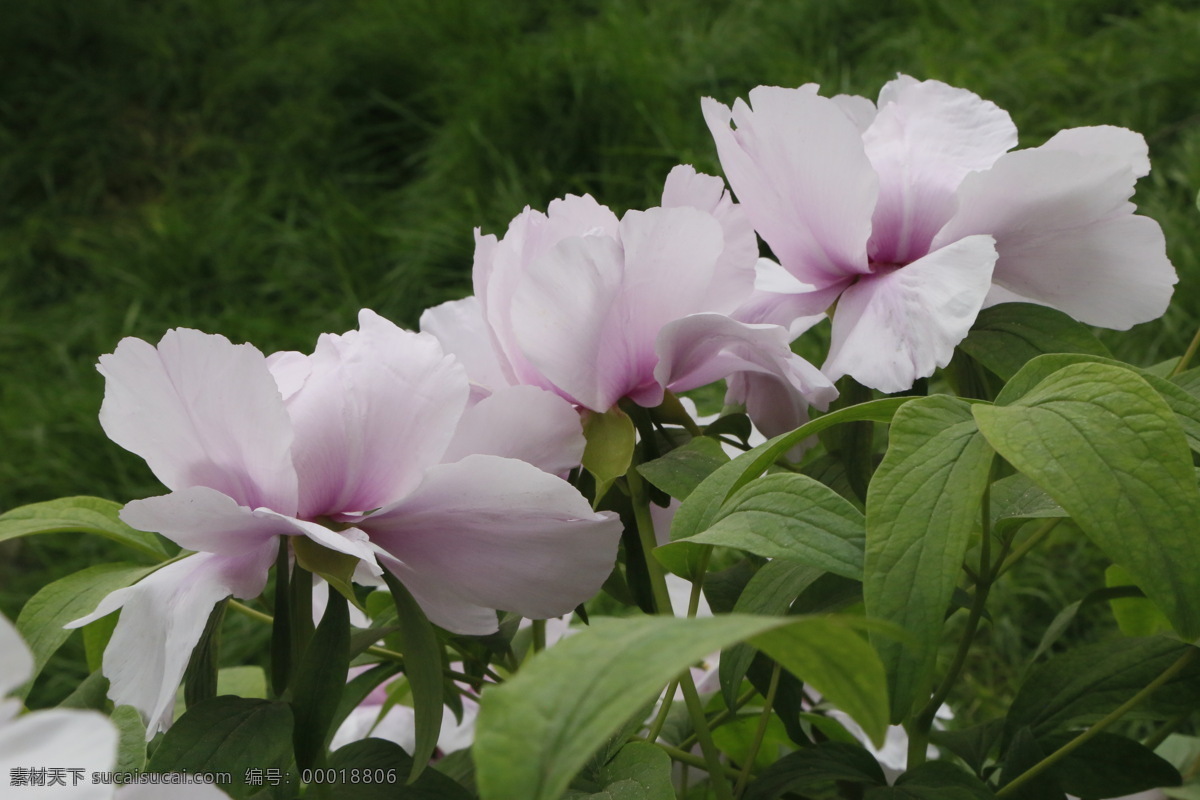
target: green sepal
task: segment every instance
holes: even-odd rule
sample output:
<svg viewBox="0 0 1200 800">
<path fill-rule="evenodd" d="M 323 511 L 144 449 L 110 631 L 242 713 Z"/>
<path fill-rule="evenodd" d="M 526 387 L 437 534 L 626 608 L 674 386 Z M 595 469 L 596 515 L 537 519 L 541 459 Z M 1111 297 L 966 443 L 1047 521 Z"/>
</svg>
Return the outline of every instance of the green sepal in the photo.
<svg viewBox="0 0 1200 800">
<path fill-rule="evenodd" d="M 635 444 L 635 427 L 631 418 L 618 407 L 614 406 L 606 412 L 583 411 L 583 430 L 586 443 L 582 459 L 582 466 L 594 477 L 596 484 L 595 498 L 597 502 L 605 495 L 615 480 L 625 475 L 632 463 Z"/>
</svg>

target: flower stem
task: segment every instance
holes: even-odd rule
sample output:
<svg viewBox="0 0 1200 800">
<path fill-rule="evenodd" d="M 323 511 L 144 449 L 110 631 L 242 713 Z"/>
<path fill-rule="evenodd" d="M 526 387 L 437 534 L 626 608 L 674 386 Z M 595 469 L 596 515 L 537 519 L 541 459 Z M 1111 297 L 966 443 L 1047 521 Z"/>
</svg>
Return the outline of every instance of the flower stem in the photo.
<svg viewBox="0 0 1200 800">
<path fill-rule="evenodd" d="M 1188 647 L 1187 651 L 1149 684 L 1123 704 L 1070 741 L 998 790 L 996 794 L 997 798 L 1012 795 L 1022 786 L 1062 760 L 1076 749 L 1106 729 L 1144 701 L 1160 687 L 1189 665 L 1199 651 L 1194 647 Z"/>
<path fill-rule="evenodd" d="M 1179 374 L 1186 370 L 1200 345 L 1200 327 L 1197 331 L 1185 352 L 1171 373 L 1171 378 Z"/>
<path fill-rule="evenodd" d="M 690 766 L 706 770 L 708 766 L 704 759 L 684 750 L 659 742 L 652 742 L 666 753 L 671 759 Z M 732 768 L 724 764 L 720 765 L 722 774 L 730 778 L 736 779 L 740 773 Z M 630 738 L 635 741 L 649 741 L 640 737 L 635 736 Z"/>
<path fill-rule="evenodd" d="M 744 762 L 734 790 L 735 797 L 740 797 L 750 776 L 752 767 L 759 751 L 767 729 L 781 675 L 781 665 L 776 661 L 772 672 L 767 693 L 754 737 Z"/>
<path fill-rule="evenodd" d="M 531 620 L 532 626 L 532 646 L 535 653 L 543 651 L 546 647 L 546 620 L 542 619 Z"/>
</svg>

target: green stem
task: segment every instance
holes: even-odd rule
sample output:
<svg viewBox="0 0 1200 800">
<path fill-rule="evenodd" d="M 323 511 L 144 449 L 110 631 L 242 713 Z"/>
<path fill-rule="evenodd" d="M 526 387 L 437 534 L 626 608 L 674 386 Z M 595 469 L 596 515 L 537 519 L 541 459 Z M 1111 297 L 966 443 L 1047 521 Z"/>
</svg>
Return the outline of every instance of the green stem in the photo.
<svg viewBox="0 0 1200 800">
<path fill-rule="evenodd" d="M 672 680 L 667 687 L 658 713 L 647 734 L 647 739 L 652 742 L 656 741 L 660 735 L 669 713 L 674 695 L 678 686 L 678 680 Z"/>
<path fill-rule="evenodd" d="M 239 612 L 248 617 L 257 621 L 269 624 L 273 624 L 274 620 L 272 616 L 252 608 L 234 599 L 230 598 L 228 601 L 228 608 Z"/>
<path fill-rule="evenodd" d="M 630 492 L 637 530 L 645 561 L 656 609 L 661 614 L 671 614 L 672 610 L 664 572 L 661 565 L 653 555 L 653 549 L 657 546 L 652 519 L 649 512 L 649 500 L 645 485 L 635 466 L 628 470 L 626 478 Z M 680 677 L 680 686 L 702 750 L 708 770 L 713 779 L 711 783 L 718 800 L 732 800 L 732 795 L 727 781 L 720 778 L 723 773 L 720 755 L 713 742 L 706 717 L 690 670 L 685 670 Z"/>
<path fill-rule="evenodd" d="M 535 619 L 530 621 L 532 622 L 532 646 L 535 653 L 545 650 L 546 646 L 546 620 L 542 619 Z"/>
<path fill-rule="evenodd" d="M 734 797 L 740 797 L 750 776 L 752 767 L 764 739 L 772 710 L 781 675 L 781 665 L 776 661 L 772 672 L 766 697 L 757 728 L 734 789 Z"/>
<path fill-rule="evenodd" d="M 1006 572 L 1026 554 L 1044 540 L 1062 520 L 1058 519 L 1051 519 L 1026 539 L 1003 561 L 993 577 L 993 581 Z"/>
<path fill-rule="evenodd" d="M 1143 742 L 1143 746 L 1152 751 L 1156 749 L 1170 735 L 1184 722 L 1191 716 L 1191 710 L 1187 710 L 1179 713 L 1168 720 L 1153 734 Z"/>
<path fill-rule="evenodd" d="M 1184 372 L 1200 346 L 1200 327 L 1197 331 L 1184 354 L 1181 358 L 1172 372 L 1171 377 Z"/>
<path fill-rule="evenodd" d="M 671 759 L 690 766 L 707 769 L 708 765 L 704 759 L 684 750 L 659 742 L 651 742 L 663 750 Z M 721 773 L 729 778 L 736 779 L 740 773 L 729 766 L 720 764 Z M 636 741 L 649 741 L 640 737 L 635 736 L 630 739 Z"/>
<path fill-rule="evenodd" d="M 723 710 L 717 714 L 710 720 L 709 729 L 714 730 L 731 718 L 757 694 L 757 689 L 749 689 L 735 701 L 733 708 L 728 708 Z M 680 744 L 681 747 L 686 748 L 693 746 L 696 742 L 696 736 L 690 733 Z"/>
<path fill-rule="evenodd" d="M 1151 694 L 1190 664 L 1198 652 L 1194 646 L 1190 648 L 1148 685 L 1123 704 L 1073 739 L 998 790 L 996 797 L 1003 797 L 1012 795 L 1022 786 L 1059 762 L 1079 747 L 1105 730 L 1147 699 Z"/>
</svg>

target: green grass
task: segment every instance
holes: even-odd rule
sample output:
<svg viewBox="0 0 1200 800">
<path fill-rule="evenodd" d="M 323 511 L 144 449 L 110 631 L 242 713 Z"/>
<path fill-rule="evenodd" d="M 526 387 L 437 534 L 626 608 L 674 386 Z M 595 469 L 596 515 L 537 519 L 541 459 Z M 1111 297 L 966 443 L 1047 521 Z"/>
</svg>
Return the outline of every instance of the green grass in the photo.
<svg viewBox="0 0 1200 800">
<path fill-rule="evenodd" d="M 1135 197 L 1143 211 L 1162 222 L 1182 282 L 1166 319 L 1106 339 L 1121 358 L 1148 364 L 1181 352 L 1200 320 L 1200 245 L 1194 201 L 1200 182 L 1200 5 L 1120 0 L 1014 0 L 1000 4 L 906 0 L 885 5 L 865 0 L 524 0 L 516 4 L 462 0 L 300 0 L 248 3 L 237 0 L 0 0 L 0 508 L 79 493 L 124 500 L 161 491 L 143 463 L 108 442 L 95 420 L 104 387 L 92 365 L 126 335 L 156 340 L 170 327 L 191 325 L 268 349 L 309 349 L 320 331 L 348 329 L 364 305 L 412 327 L 424 307 L 468 292 L 475 225 L 498 233 L 525 204 L 543 208 L 556 195 L 589 192 L 618 209 L 654 204 L 666 172 L 679 161 L 716 172 L 716 155 L 698 108 L 703 94 L 729 102 L 758 84 L 822 83 L 826 92 L 873 95 L 897 71 L 967 87 L 1011 111 L 1027 147 L 1065 127 L 1111 123 L 1144 132 L 1155 168 Z M 12 615 L 38 585 L 111 554 L 63 536 L 8 550 L 0 565 L 0 610 Z"/>
</svg>

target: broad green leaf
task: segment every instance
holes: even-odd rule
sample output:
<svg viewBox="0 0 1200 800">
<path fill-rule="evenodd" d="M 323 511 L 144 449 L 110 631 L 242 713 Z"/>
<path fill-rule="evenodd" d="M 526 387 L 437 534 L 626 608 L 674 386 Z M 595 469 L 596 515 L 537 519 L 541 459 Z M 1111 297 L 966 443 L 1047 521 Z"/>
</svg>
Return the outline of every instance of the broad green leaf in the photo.
<svg viewBox="0 0 1200 800">
<path fill-rule="evenodd" d="M 978 774 L 982 773 L 983 768 L 999 739 L 1003 728 L 1004 719 L 993 719 L 986 722 L 966 728 L 943 730 L 932 729 L 930 733 L 930 741 L 939 747 L 944 748 L 960 758 Z"/>
<path fill-rule="evenodd" d="M 856 580 L 861 580 L 865 534 L 865 523 L 862 513 L 834 490 L 805 475 L 793 473 L 778 473 L 764 476 L 746 485 L 730 497 L 709 528 L 685 541 L 664 545 L 662 549 L 698 544 L 717 545 L 741 549 L 759 556 L 788 559 Z"/>
<path fill-rule="evenodd" d="M 142 771 L 146 763 L 146 727 L 137 709 L 131 706 L 121 705 L 114 709 L 111 718 L 119 734 L 117 758 L 114 768 L 115 772 L 125 772 Z"/>
<path fill-rule="evenodd" d="M 287 703 L 231 697 L 218 697 L 199 704 L 187 711 L 166 733 L 146 765 L 149 772 L 229 772 L 234 780 L 231 784 L 223 784 L 220 788 L 236 800 L 244 800 L 262 788 L 244 783 L 248 769 L 287 769 L 292 765 L 292 712 Z"/>
<path fill-rule="evenodd" d="M 1109 350 L 1092 334 L 1091 329 L 1059 311 L 1048 307 L 1023 303 L 1005 303 L 981 310 L 967 337 L 957 346 L 1006 381 L 1032 359 L 1045 353 L 1078 353 L 1109 357 Z"/>
<path fill-rule="evenodd" d="M 110 641 L 119 620 L 119 614 L 111 613 L 84 626 L 81 630 L 85 653 L 85 658 L 87 666 L 90 671 L 101 669 L 103 661 L 103 655 Z"/>
<path fill-rule="evenodd" d="M 384 662 L 373 666 L 348 681 L 340 699 L 338 708 L 331 722 L 330 729 L 336 731 L 354 709 L 360 705 L 373 690 L 400 672 L 401 666 L 395 662 Z M 402 776 L 402 780 L 406 778 L 407 772 Z"/>
<path fill-rule="evenodd" d="M 659 747 L 647 742 L 630 742 L 620 749 L 611 761 L 601 768 L 599 778 L 600 790 L 595 792 L 570 791 L 564 796 L 564 800 L 672 800 L 676 797 L 672 779 L 672 765 L 670 757 Z"/>
<path fill-rule="evenodd" d="M 99 670 L 95 670 L 77 686 L 73 692 L 57 706 L 60 708 L 88 709 L 106 711 L 108 703 L 107 693 L 109 686 L 109 682 Z"/>
<path fill-rule="evenodd" d="M 441 727 L 443 698 L 443 652 L 433 627 L 423 611 L 404 585 L 389 570 L 384 569 L 383 574 L 394 600 L 398 615 L 402 653 L 405 658 L 405 674 L 412 688 L 415 719 L 415 740 L 412 774 L 406 779 L 409 784 L 415 782 L 434 754 Z"/>
<path fill-rule="evenodd" d="M 981 780 L 953 764 L 945 761 L 930 761 L 907 771 L 898 778 L 893 786 L 868 789 L 863 800 L 988 800 L 996 796 Z"/>
<path fill-rule="evenodd" d="M 1110 607 L 1121 631 L 1125 636 L 1136 637 L 1150 636 L 1171 631 L 1170 621 L 1144 596 L 1123 595 L 1110 598 Z M 1132 585 L 1134 581 L 1126 569 L 1114 564 L 1107 568 L 1105 574 L 1106 587 L 1112 588 Z"/>
<path fill-rule="evenodd" d="M 1043 760 L 1048 754 L 1036 740 L 1032 731 L 1026 726 L 1016 731 L 1003 754 L 1003 760 L 1000 771 L 1000 788 L 1004 787 Z M 1011 796 L 1013 800 L 1065 800 L 1065 793 L 1052 776 L 1044 772 L 1023 783 Z"/>
<path fill-rule="evenodd" d="M 744 764 L 749 756 L 751 747 L 758 734 L 761 718 L 761 713 L 737 717 L 712 731 L 714 742 L 718 749 L 736 764 Z M 768 718 L 767 726 L 764 732 L 753 763 L 756 770 L 762 770 L 779 760 L 781 750 L 791 751 L 794 747 L 791 743 L 786 727 L 778 715 L 772 713 Z"/>
<path fill-rule="evenodd" d="M 1160 787 L 1177 786 L 1181 783 L 1180 773 L 1174 766 L 1138 742 L 1103 731 L 1079 746 L 1047 771 L 1068 794 L 1083 798 L 1102 798 L 1124 796 Z M 1054 752 L 1073 738 L 1075 734 L 1062 734 L 1045 739 L 1041 744 L 1045 751 Z"/>
<path fill-rule="evenodd" d="M 1064 518 L 1068 515 L 1050 496 L 1025 475 L 1018 473 L 994 482 L 990 489 L 990 507 L 993 534 L 1000 536 L 1032 519 Z"/>
<path fill-rule="evenodd" d="M 125 545 L 157 561 L 165 560 L 169 555 L 155 534 L 136 530 L 123 523 L 118 516 L 123 505 L 106 499 L 84 496 L 76 496 L 22 506 L 0 515 L 0 542 L 25 536 L 50 533 L 75 532 L 96 534 Z"/>
<path fill-rule="evenodd" d="M 1189 646 L 1166 637 L 1150 637 L 1141 639 L 1124 639 L 1077 647 L 1032 669 L 1014 699 L 1006 718 L 1006 738 L 1022 727 L 1027 727 L 1040 737 L 1071 725 L 1094 721 L 1129 699 L 1156 678 L 1186 652 Z M 1138 708 L 1136 714 L 1151 718 L 1200 705 L 1200 663 L 1194 662 L 1160 688 Z"/>
<path fill-rule="evenodd" d="M 973 411 L 980 429 L 997 452 L 1046 491 L 1113 562 L 1125 567 L 1186 640 L 1200 636 L 1200 541 L 1191 528 L 1200 516 L 1200 499 L 1190 453 L 1179 424 L 1167 404 L 1144 379 L 1125 368 L 1091 363 L 1064 366 L 1010 406 L 975 406 Z"/>
<path fill-rule="evenodd" d="M 349 661 L 349 624 L 348 605 L 342 595 L 330 592 L 325 612 L 297 668 L 291 690 L 293 715 L 295 720 L 294 739 L 296 762 L 302 770 L 317 765 L 331 733 L 330 728 L 346 683 Z"/>
<path fill-rule="evenodd" d="M 733 608 L 734 613 L 770 615 L 783 615 L 796 597 L 824 573 L 813 567 L 792 562 L 785 559 L 776 559 L 766 564 L 755 573 L 738 597 Z M 754 657 L 755 651 L 751 646 L 740 643 L 729 648 L 722 654 L 719 664 L 719 677 L 726 705 L 733 708 L 739 690 Z"/>
<path fill-rule="evenodd" d="M 809 796 L 841 796 L 839 784 L 857 784 L 861 786 L 884 786 L 888 782 L 876 759 L 859 745 L 841 742 L 825 742 L 811 747 L 806 747 L 789 754 L 758 774 L 755 780 L 749 785 L 745 795 L 745 800 L 773 800 L 788 792 Z"/>
<path fill-rule="evenodd" d="M 654 617 L 594 620 L 591 627 L 557 644 L 526 664 L 512 680 L 483 694 L 476 730 L 475 751 L 478 783 L 483 800 L 504 800 L 515 797 L 544 800 L 558 797 L 589 758 L 634 712 L 654 699 L 667 682 L 704 656 L 740 640 L 749 641 L 848 713 L 879 743 L 886 729 L 886 687 L 881 666 L 869 645 L 855 632 L 862 619 L 797 617 L 779 618 L 731 615 L 700 619 Z"/>
<path fill-rule="evenodd" d="M 583 430 L 586 442 L 581 465 L 594 476 L 596 483 L 596 499 L 602 498 L 613 482 L 627 472 L 632 461 L 635 443 L 635 429 L 632 419 L 618 407 L 614 406 L 605 413 L 585 412 L 583 416 Z"/>
<path fill-rule="evenodd" d="M 739 456 L 715 471 L 693 491 L 676 512 L 671 527 L 672 542 L 691 537 L 707 529 L 717 517 L 728 498 L 735 492 L 763 473 L 794 446 L 809 437 L 837 424 L 862 420 L 890 422 L 897 409 L 912 399 L 907 396 L 881 399 L 831 412 L 809 422 L 794 431 L 776 437 Z M 703 546 L 696 545 L 663 552 L 659 560 L 672 572 L 690 580 L 695 577 L 700 564 L 698 553 Z"/>
<path fill-rule="evenodd" d="M 1014 403 L 1051 375 L 1069 365 L 1090 363 L 1106 365 L 1130 371 L 1140 376 L 1154 388 L 1175 414 L 1192 450 L 1200 453 L 1200 399 L 1174 383 L 1150 372 L 1112 359 L 1078 354 L 1056 354 L 1035 358 L 1011 380 L 998 395 L 996 405 L 1008 405 Z"/>
<path fill-rule="evenodd" d="M 414 770 L 413 759 L 397 744 L 377 738 L 369 738 L 347 744 L 331 755 L 329 766 L 338 780 L 326 786 L 324 795 L 332 800 L 352 797 L 356 800 L 472 800 L 472 795 L 455 781 L 433 769 L 425 771 L 414 784 L 405 785 L 405 777 Z M 355 769 L 360 780 L 350 781 Z M 370 781 L 362 780 L 365 771 L 370 774 Z"/>
<path fill-rule="evenodd" d="M 973 533 L 981 528 L 981 502 L 989 478 L 993 452 L 975 426 L 968 402 L 937 395 L 913 400 L 897 412 L 892 423 L 888 449 L 872 480 L 867 499 L 867 532 L 863 592 L 868 617 L 896 623 L 914 636 L 914 649 L 883 637 L 872 637 L 888 673 L 893 723 L 904 719 L 915 702 L 924 703 L 929 693 L 946 611 L 959 579 L 962 563 Z"/>
<path fill-rule="evenodd" d="M 221 627 L 224 620 L 227 603 L 222 600 L 213 608 L 199 640 L 193 649 L 184 675 L 184 698 L 187 708 L 217 696 L 217 682 L 220 636 Z"/>
<path fill-rule="evenodd" d="M 50 658 L 69 637 L 73 631 L 61 627 L 67 623 L 91 613 L 102 599 L 113 591 L 131 585 L 155 570 L 157 566 L 141 566 L 123 563 L 115 563 L 92 566 L 48 584 L 27 601 L 16 621 L 16 627 L 29 646 L 34 658 L 33 678 L 37 677 Z M 32 681 L 25 688 L 26 693 Z"/>
<path fill-rule="evenodd" d="M 730 460 L 720 444 L 714 439 L 706 437 L 696 437 L 687 443 L 654 460 L 639 465 L 637 469 L 645 480 L 674 498 L 683 500 L 710 474 Z"/>
</svg>

